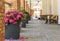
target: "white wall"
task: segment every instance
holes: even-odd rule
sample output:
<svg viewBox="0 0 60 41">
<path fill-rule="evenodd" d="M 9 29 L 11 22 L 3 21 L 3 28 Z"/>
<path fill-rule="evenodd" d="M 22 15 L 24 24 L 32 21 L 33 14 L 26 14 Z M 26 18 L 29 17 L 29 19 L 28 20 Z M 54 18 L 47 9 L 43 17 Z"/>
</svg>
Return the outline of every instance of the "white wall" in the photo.
<svg viewBox="0 0 60 41">
<path fill-rule="evenodd" d="M 58 0 L 58 24 L 60 24 L 60 0 Z"/>
</svg>

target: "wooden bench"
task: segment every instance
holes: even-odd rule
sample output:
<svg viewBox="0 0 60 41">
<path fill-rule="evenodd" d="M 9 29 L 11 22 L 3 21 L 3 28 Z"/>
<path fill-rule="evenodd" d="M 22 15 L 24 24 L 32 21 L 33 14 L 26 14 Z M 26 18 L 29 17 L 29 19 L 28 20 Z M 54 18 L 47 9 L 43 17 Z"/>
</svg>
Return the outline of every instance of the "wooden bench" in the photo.
<svg viewBox="0 0 60 41">
<path fill-rule="evenodd" d="M 47 15 L 45 20 L 47 21 L 44 23 L 49 23 L 50 25 L 51 21 L 51 16 L 53 15 Z"/>
<path fill-rule="evenodd" d="M 48 15 L 40 15 L 40 19 L 42 20 L 46 20 L 46 16 Z"/>
<path fill-rule="evenodd" d="M 58 23 L 58 15 L 41 15 L 41 19 L 40 17 L 41 20 L 45 20 L 45 23 L 49 23 L 49 24 L 53 23 L 57 24 L 55 23 Z"/>
<path fill-rule="evenodd" d="M 58 21 L 58 16 L 57 15 L 53 15 L 51 18 L 51 23 L 57 23 Z"/>
</svg>

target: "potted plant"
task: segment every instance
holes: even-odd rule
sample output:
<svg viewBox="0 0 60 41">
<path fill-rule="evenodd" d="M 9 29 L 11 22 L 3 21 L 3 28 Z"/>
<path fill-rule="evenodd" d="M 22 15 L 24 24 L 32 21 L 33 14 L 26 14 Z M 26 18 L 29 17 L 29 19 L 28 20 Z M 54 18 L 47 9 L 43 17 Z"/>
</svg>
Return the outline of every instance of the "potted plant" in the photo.
<svg viewBox="0 0 60 41">
<path fill-rule="evenodd" d="M 20 12 L 17 10 L 13 10 L 11 11 L 7 11 L 5 14 L 5 25 L 6 23 L 5 28 L 5 38 L 8 39 L 19 39 L 20 33 L 20 28 L 19 24 L 22 20 L 23 16 L 22 12 Z"/>
<path fill-rule="evenodd" d="M 26 14 L 26 22 L 27 24 L 29 19 L 30 21 L 30 17 L 29 13 L 24 10 L 20 10 L 24 13 L 22 14 Z"/>
<path fill-rule="evenodd" d="M 30 21 L 30 16 L 28 12 L 25 12 L 27 16 L 26 17 L 26 23 L 28 24 L 29 19 Z"/>
</svg>

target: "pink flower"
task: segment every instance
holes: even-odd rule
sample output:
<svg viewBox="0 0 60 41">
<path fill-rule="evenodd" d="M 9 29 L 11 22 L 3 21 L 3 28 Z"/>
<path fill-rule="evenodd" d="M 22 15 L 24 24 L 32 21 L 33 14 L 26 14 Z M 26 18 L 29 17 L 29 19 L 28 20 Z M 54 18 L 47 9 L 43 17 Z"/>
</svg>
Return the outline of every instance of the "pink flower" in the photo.
<svg viewBox="0 0 60 41">
<path fill-rule="evenodd" d="M 24 41 L 25 39 L 25 37 L 21 37 L 21 39 L 20 37 L 21 41 Z"/>
<path fill-rule="evenodd" d="M 13 24 L 17 24 L 16 20 L 15 22 L 14 20 Z"/>
<path fill-rule="evenodd" d="M 9 19 L 9 22 L 12 23 L 15 21 L 13 19 Z"/>
<path fill-rule="evenodd" d="M 13 14 L 16 14 L 16 12 L 14 11 L 10 12 Z"/>
<path fill-rule="evenodd" d="M 6 24 L 7 23 L 9 19 L 6 17 L 5 20 Z"/>
<path fill-rule="evenodd" d="M 21 21 L 19 26 L 22 27 L 22 23 Z"/>
<path fill-rule="evenodd" d="M 6 15 L 10 14 L 11 11 L 6 11 L 5 14 Z"/>
<path fill-rule="evenodd" d="M 12 19 L 16 20 L 18 19 L 14 18 Z"/>
<path fill-rule="evenodd" d="M 24 14 L 22 12 L 18 12 L 18 14 Z"/>
<path fill-rule="evenodd" d="M 5 12 L 5 22 L 15 24 L 17 23 L 17 20 L 21 20 L 24 16 L 22 12 L 20 12 L 17 10 L 11 10 L 13 11 L 9 11 Z"/>
<path fill-rule="evenodd" d="M 17 21 L 19 19 L 21 19 L 21 15 L 17 15 L 16 19 L 17 17 Z"/>
<path fill-rule="evenodd" d="M 23 14 L 19 14 L 23 17 L 25 16 Z"/>
</svg>

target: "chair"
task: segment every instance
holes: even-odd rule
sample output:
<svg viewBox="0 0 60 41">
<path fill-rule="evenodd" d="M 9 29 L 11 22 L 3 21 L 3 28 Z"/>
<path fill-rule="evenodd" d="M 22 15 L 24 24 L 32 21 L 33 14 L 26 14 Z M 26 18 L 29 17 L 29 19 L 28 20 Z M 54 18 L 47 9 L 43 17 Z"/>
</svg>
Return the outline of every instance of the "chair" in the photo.
<svg viewBox="0 0 60 41">
<path fill-rule="evenodd" d="M 57 23 L 58 19 L 58 16 L 57 15 L 53 15 L 51 18 L 51 23 Z"/>
</svg>

